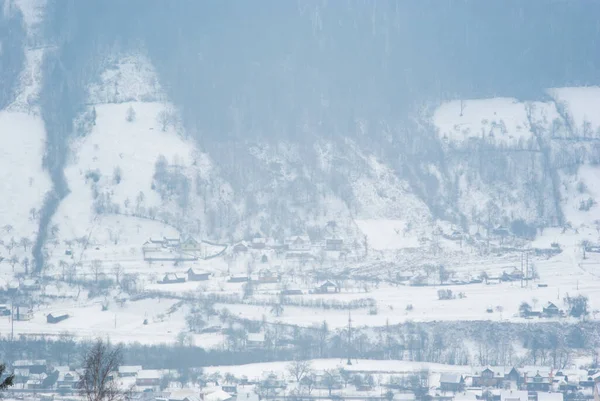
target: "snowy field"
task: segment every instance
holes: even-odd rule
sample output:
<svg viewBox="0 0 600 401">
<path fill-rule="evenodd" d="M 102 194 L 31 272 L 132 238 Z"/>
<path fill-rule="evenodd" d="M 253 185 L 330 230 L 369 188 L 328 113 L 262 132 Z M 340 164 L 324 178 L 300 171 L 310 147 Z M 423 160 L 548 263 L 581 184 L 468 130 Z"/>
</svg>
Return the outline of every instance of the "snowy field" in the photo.
<svg viewBox="0 0 600 401">
<path fill-rule="evenodd" d="M 310 361 L 311 367 L 318 371 L 342 368 L 351 372 L 372 373 L 401 374 L 408 374 L 423 370 L 427 370 L 431 373 L 447 373 L 455 372 L 459 373 L 469 371 L 469 367 L 457 365 L 446 365 L 433 363 L 390 360 L 373 360 L 353 359 L 350 366 L 346 364 L 346 360 L 340 359 L 316 359 Z M 288 375 L 287 370 L 288 362 L 270 362 L 268 363 L 261 363 L 231 366 L 213 366 L 204 368 L 205 372 L 209 374 L 216 372 L 223 374 L 230 373 L 237 377 L 247 376 L 250 379 L 260 378 L 274 372 L 277 376 Z"/>
</svg>

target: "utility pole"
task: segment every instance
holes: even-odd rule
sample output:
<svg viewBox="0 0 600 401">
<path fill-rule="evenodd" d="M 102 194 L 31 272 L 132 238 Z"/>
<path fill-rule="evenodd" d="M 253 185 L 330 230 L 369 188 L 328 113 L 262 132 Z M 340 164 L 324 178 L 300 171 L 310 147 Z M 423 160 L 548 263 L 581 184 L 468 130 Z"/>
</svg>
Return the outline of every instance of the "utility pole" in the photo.
<svg viewBox="0 0 600 401">
<path fill-rule="evenodd" d="M 14 298 L 12 298 L 11 301 L 11 343 L 14 339 Z"/>
<path fill-rule="evenodd" d="M 523 256 L 523 251 L 521 254 L 521 288 L 525 287 L 524 286 L 524 273 L 523 268 L 524 270 L 523 261 L 524 257 Z"/>
<path fill-rule="evenodd" d="M 347 359 L 347 364 L 348 366 L 352 365 L 351 358 L 351 349 L 352 331 L 352 327 L 351 322 L 352 324 L 351 316 L 351 312 L 349 312 L 348 325 L 348 340 Z"/>
</svg>

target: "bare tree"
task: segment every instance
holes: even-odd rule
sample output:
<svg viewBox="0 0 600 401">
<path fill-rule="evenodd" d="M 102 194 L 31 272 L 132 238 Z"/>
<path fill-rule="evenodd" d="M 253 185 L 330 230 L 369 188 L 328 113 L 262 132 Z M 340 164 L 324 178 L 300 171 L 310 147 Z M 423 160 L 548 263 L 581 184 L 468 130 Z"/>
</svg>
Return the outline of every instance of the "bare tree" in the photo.
<svg viewBox="0 0 600 401">
<path fill-rule="evenodd" d="M 92 261 L 92 269 L 94 276 L 95 282 L 98 282 L 99 276 L 102 272 L 102 266 L 103 264 L 101 260 L 97 259 L 96 259 Z"/>
<path fill-rule="evenodd" d="M 172 109 L 165 109 L 158 113 L 157 120 L 163 132 L 171 125 L 175 125 L 177 121 L 177 117 L 175 113 Z"/>
<path fill-rule="evenodd" d="M 27 252 L 27 248 L 32 245 L 32 241 L 28 238 L 26 237 L 22 237 L 19 242 L 19 245 L 23 247 L 24 251 Z"/>
<path fill-rule="evenodd" d="M 17 243 L 14 238 L 15 237 L 11 237 L 11 238 L 8 243 L 5 244 L 5 248 L 8 250 L 9 254 L 12 253 L 12 249 L 14 249 L 17 244 Z"/>
<path fill-rule="evenodd" d="M 119 263 L 115 263 L 113 266 L 113 271 L 117 285 L 120 285 L 120 279 L 124 272 L 124 270 L 121 264 Z"/>
<path fill-rule="evenodd" d="M 15 265 L 19 262 L 19 260 L 17 256 L 13 254 L 9 260 L 9 264 L 10 262 L 13 272 L 14 272 Z"/>
<path fill-rule="evenodd" d="M 88 401 L 121 401 L 126 399 L 126 393 L 119 390 L 117 381 L 113 379 L 113 375 L 117 372 L 122 360 L 122 353 L 120 347 L 113 347 L 109 344 L 98 339 L 87 352 L 84 358 L 84 363 L 83 367 L 84 371 L 80 381 L 80 394 Z"/>
<path fill-rule="evenodd" d="M 311 365 L 310 361 L 304 360 L 295 360 L 290 363 L 287 368 L 288 372 L 295 378 L 298 383 L 308 374 L 311 372 Z"/>
</svg>

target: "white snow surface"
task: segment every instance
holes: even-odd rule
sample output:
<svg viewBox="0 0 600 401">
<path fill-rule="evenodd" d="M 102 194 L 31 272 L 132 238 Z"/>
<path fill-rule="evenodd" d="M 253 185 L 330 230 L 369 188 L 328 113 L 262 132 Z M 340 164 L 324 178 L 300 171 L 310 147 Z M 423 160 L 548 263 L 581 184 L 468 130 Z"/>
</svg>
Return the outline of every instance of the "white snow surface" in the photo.
<svg viewBox="0 0 600 401">
<path fill-rule="evenodd" d="M 39 117 L 19 112 L 0 111 L 0 141 L 2 145 L 0 149 L 0 177 L 3 187 L 3 199 L 0 203 L 0 219 L 2 226 L 9 225 L 13 226 L 13 232 L 0 231 L 0 236 L 5 242 L 14 236 L 17 240 L 21 237 L 27 237 L 34 238 L 38 225 L 37 218 L 31 218 L 30 210 L 34 208 L 37 212 L 41 208 L 45 194 L 50 188 L 50 179 L 42 165 L 45 143 L 45 131 L 43 123 Z"/>
</svg>

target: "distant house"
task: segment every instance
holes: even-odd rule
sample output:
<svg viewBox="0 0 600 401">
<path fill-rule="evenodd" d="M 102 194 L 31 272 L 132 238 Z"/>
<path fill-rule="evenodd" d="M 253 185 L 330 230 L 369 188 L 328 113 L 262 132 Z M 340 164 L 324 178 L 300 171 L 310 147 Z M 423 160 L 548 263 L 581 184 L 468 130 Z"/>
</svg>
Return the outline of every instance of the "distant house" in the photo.
<svg viewBox="0 0 600 401">
<path fill-rule="evenodd" d="M 228 281 L 228 282 L 235 283 L 248 282 L 249 280 L 247 276 L 231 276 Z"/>
<path fill-rule="evenodd" d="M 194 270 L 193 268 L 189 268 L 187 272 L 188 277 L 188 281 L 205 281 L 209 279 L 211 274 L 212 273 Z"/>
<path fill-rule="evenodd" d="M 162 284 L 182 283 L 186 281 L 185 277 L 183 277 L 177 274 L 173 273 L 167 273 L 160 282 Z"/>
<path fill-rule="evenodd" d="M 327 238 L 325 242 L 325 249 L 328 251 L 341 251 L 343 248 L 343 243 L 344 245 L 343 239 L 337 238 Z"/>
<path fill-rule="evenodd" d="M 237 394 L 237 385 L 224 385 L 220 387 L 222 388 L 221 389 L 227 393 L 234 395 Z"/>
<path fill-rule="evenodd" d="M 517 281 L 521 280 L 525 277 L 524 276 L 523 272 L 515 267 L 511 271 L 507 272 L 503 272 L 503 273 L 501 277 L 503 281 Z"/>
<path fill-rule="evenodd" d="M 463 391 L 464 387 L 464 380 L 463 376 L 459 374 L 449 373 L 442 373 L 440 379 L 440 389 L 443 391 L 458 392 Z"/>
<path fill-rule="evenodd" d="M 192 237 L 188 237 L 187 239 L 180 243 L 180 249 L 183 251 L 201 251 L 202 247 L 201 242 L 198 241 Z"/>
<path fill-rule="evenodd" d="M 266 246 L 267 239 L 265 238 L 259 237 L 251 239 L 253 240 L 251 244 L 252 248 L 257 249 L 264 249 Z"/>
<path fill-rule="evenodd" d="M 290 251 L 309 251 L 311 248 L 311 242 L 309 236 L 293 236 L 286 239 L 285 243 Z"/>
<path fill-rule="evenodd" d="M 16 360 L 13 364 L 13 369 L 17 370 L 18 369 L 25 369 L 31 374 L 37 374 L 46 373 L 47 369 L 47 364 L 46 360 Z"/>
<path fill-rule="evenodd" d="M 275 283 L 279 282 L 279 278 L 277 274 L 268 269 L 261 269 L 258 274 L 258 282 L 263 283 Z"/>
<path fill-rule="evenodd" d="M 552 302 L 548 302 L 543 308 L 542 310 L 542 314 L 546 317 L 556 317 L 560 315 L 560 311 L 558 307 L 554 304 Z"/>
<path fill-rule="evenodd" d="M 247 246 L 244 242 L 237 243 L 239 244 L 234 245 L 233 250 L 234 253 L 244 253 L 248 251 L 248 247 Z"/>
<path fill-rule="evenodd" d="M 264 332 L 261 332 L 257 333 L 248 333 L 246 342 L 246 346 L 250 349 L 263 348 L 266 340 Z"/>
<path fill-rule="evenodd" d="M 160 370 L 147 370 L 143 369 L 138 371 L 136 379 L 136 386 L 157 386 L 160 384 L 160 380 L 162 375 Z"/>
<path fill-rule="evenodd" d="M 56 384 L 57 390 L 67 391 L 71 391 L 77 387 L 79 381 L 79 377 L 80 377 L 78 373 L 73 371 L 69 371 L 65 372 L 60 372 Z"/>
<path fill-rule="evenodd" d="M 316 293 L 324 294 L 331 293 L 339 293 L 340 291 L 339 287 L 335 284 L 330 281 L 326 281 L 317 287 L 315 290 Z"/>
<path fill-rule="evenodd" d="M 69 314 L 65 312 L 51 312 L 46 316 L 47 318 L 47 323 L 54 324 L 58 323 L 69 318 Z"/>
<path fill-rule="evenodd" d="M 536 370 L 536 374 L 532 374 L 531 370 L 525 372 L 524 377 L 524 382 L 525 386 L 528 391 L 539 391 L 546 392 L 550 390 L 551 383 L 549 373 L 544 371 Z"/>
<path fill-rule="evenodd" d="M 27 321 L 32 319 L 33 317 L 33 313 L 31 309 L 27 307 L 21 306 L 15 306 L 12 314 L 14 319 L 17 321 Z"/>
<path fill-rule="evenodd" d="M 498 369 L 494 369 L 487 367 L 478 374 L 473 375 L 473 387 L 499 387 L 502 385 L 504 378 L 504 372 L 498 372 Z"/>
<path fill-rule="evenodd" d="M 138 373 L 138 372 L 142 370 L 142 366 L 136 365 L 125 365 L 123 366 L 119 366 L 118 371 L 119 376 L 122 377 L 136 377 Z"/>
</svg>

